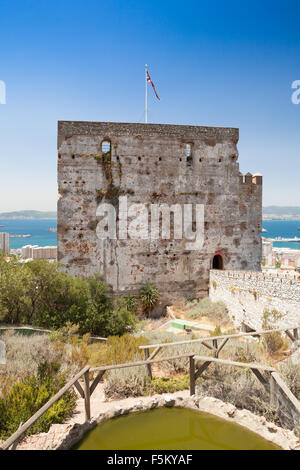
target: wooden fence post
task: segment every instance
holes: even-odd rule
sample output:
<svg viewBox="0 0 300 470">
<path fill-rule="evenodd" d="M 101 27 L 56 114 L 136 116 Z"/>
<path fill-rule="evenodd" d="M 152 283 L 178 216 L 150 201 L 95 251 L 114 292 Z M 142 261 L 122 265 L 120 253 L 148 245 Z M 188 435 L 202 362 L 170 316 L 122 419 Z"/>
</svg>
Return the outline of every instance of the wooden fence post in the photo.
<svg viewBox="0 0 300 470">
<path fill-rule="evenodd" d="M 85 417 L 86 421 L 90 420 L 91 416 L 90 407 L 90 395 L 89 376 L 89 370 L 84 373 L 84 392 L 85 410 Z"/>
<path fill-rule="evenodd" d="M 218 355 L 218 341 L 217 339 L 213 339 L 212 344 L 213 342 L 213 346 L 215 349 L 214 354 L 214 358 L 215 356 L 217 359 Z"/>
<path fill-rule="evenodd" d="M 189 356 L 189 362 L 190 380 L 190 396 L 194 395 L 195 393 L 195 363 L 194 356 Z"/>
<path fill-rule="evenodd" d="M 277 409 L 278 403 L 276 391 L 276 383 L 271 373 L 269 382 L 270 388 L 270 405 L 275 408 Z"/>
<path fill-rule="evenodd" d="M 16 450 L 17 446 L 18 445 L 20 441 L 22 436 L 20 436 L 20 438 L 15 441 L 10 448 L 10 450 Z M 18 428 L 18 430 L 22 427 L 23 423 L 24 422 L 21 422 Z"/>
<path fill-rule="evenodd" d="M 151 364 L 147 364 L 147 366 L 148 374 L 151 380 L 152 380 L 152 369 Z M 150 354 L 149 352 L 149 348 L 146 348 L 145 351 L 145 357 L 146 361 L 148 359 Z"/>
</svg>

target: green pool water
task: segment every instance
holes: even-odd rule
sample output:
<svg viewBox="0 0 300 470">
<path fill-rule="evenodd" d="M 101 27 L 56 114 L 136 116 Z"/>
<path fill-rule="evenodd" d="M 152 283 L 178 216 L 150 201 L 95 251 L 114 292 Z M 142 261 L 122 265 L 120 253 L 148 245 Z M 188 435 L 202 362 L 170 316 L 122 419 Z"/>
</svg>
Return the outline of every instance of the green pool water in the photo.
<svg viewBox="0 0 300 470">
<path fill-rule="evenodd" d="M 182 408 L 160 408 L 144 412 L 125 415 L 112 419 L 100 424 L 86 434 L 83 438 L 73 449 L 80 450 L 143 450 L 147 449 L 154 450 L 162 449 L 171 450 L 279 450 L 279 447 L 267 441 L 256 434 L 238 425 L 233 424 L 209 414 Z"/>
</svg>

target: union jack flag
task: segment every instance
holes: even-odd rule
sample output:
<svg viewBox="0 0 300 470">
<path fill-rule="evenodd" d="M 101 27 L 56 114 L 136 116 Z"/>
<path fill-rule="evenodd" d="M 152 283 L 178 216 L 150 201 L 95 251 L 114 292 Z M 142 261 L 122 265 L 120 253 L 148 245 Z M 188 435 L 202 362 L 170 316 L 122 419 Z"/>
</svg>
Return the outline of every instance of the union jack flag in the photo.
<svg viewBox="0 0 300 470">
<path fill-rule="evenodd" d="M 160 100 L 160 98 L 156 90 L 154 83 L 153 83 L 149 74 L 147 70 L 147 81 L 149 84 L 150 82 L 152 86 L 157 98 Z"/>
</svg>

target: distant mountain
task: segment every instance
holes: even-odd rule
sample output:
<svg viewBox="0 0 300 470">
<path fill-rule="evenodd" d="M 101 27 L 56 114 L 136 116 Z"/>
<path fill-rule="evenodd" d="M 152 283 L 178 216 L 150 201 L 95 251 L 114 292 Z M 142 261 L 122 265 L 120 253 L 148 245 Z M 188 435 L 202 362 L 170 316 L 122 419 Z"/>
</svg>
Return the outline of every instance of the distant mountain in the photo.
<svg viewBox="0 0 300 470">
<path fill-rule="evenodd" d="M 56 219 L 57 217 L 57 212 L 53 211 L 48 211 L 50 212 L 44 211 L 25 210 L 23 211 L 6 212 L 0 213 L 0 219 Z"/>
<path fill-rule="evenodd" d="M 300 215 L 300 207 L 296 206 L 266 206 L 268 207 L 263 207 L 263 214 L 268 215 L 266 214 L 275 215 Z"/>
</svg>

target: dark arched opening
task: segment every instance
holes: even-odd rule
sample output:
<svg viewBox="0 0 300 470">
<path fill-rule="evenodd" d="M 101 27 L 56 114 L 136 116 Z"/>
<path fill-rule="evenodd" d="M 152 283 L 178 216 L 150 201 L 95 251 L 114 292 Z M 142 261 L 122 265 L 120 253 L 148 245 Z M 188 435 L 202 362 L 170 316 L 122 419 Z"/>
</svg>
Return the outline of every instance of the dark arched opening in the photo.
<svg viewBox="0 0 300 470">
<path fill-rule="evenodd" d="M 214 256 L 212 264 L 212 269 L 224 270 L 223 269 L 223 259 L 221 255 L 218 254 Z"/>
</svg>

